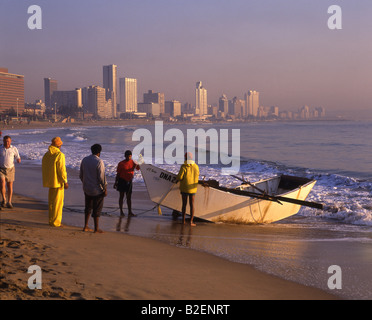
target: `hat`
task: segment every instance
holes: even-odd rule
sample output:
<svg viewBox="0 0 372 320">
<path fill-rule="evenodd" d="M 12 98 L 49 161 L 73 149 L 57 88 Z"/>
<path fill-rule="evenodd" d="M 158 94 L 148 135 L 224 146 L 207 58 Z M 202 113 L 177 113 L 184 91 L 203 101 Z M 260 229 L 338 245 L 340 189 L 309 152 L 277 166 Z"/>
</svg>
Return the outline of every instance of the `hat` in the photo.
<svg viewBox="0 0 372 320">
<path fill-rule="evenodd" d="M 56 147 L 59 147 L 63 145 L 63 143 L 60 137 L 54 137 L 52 140 L 52 145 Z"/>
</svg>

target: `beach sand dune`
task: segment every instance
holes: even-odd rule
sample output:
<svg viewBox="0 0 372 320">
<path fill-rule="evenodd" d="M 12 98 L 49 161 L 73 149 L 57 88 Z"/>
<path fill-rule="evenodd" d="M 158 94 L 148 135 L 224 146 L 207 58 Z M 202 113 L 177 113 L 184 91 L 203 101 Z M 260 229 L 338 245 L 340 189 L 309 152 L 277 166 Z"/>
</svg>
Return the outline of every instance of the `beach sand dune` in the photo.
<svg viewBox="0 0 372 320">
<path fill-rule="evenodd" d="M 76 300 L 80 299 L 99 300 L 114 299 L 137 300 L 222 300 L 275 299 L 334 299 L 337 298 L 323 291 L 284 280 L 261 272 L 248 265 L 235 263 L 204 253 L 184 248 L 175 247 L 155 240 L 113 232 L 98 234 L 82 232 L 80 228 L 69 226 L 55 228 L 48 226 L 47 207 L 43 202 L 16 195 L 14 200 L 15 208 L 0 210 L 0 247 L 1 253 L 0 300 L 26 300 L 41 299 Z M 28 279 L 33 275 L 26 272 L 31 265 L 39 265 L 42 271 L 42 289 L 28 289 Z"/>
</svg>

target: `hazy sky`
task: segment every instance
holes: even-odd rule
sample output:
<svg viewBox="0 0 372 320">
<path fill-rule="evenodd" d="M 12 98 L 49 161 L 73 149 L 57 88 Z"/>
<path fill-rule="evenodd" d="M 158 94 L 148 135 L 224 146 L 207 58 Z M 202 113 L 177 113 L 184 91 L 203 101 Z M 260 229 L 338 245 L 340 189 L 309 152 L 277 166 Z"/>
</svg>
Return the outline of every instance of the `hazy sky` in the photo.
<svg viewBox="0 0 372 320">
<path fill-rule="evenodd" d="M 108 64 L 118 64 L 118 77 L 134 77 L 138 79 L 139 102 L 143 100 L 143 93 L 149 89 L 164 92 L 167 100 L 176 99 L 182 102 L 195 103 L 195 83 L 201 80 L 208 91 L 208 103 L 215 105 L 223 92 L 230 99 L 235 96 L 242 98 L 248 89 L 258 90 L 261 94 L 260 104 L 265 106 L 278 105 L 280 109 L 295 110 L 306 104 L 312 107 L 323 106 L 329 111 L 349 110 L 372 114 L 372 12 L 372 0 L 364 0 L 166 0 L 66 0 L 0 0 L 0 66 L 9 68 L 9 72 L 25 75 L 25 99 L 30 102 L 38 98 L 44 99 L 43 77 L 56 78 L 60 91 L 92 85 L 102 85 L 102 66 Z M 39 5 L 42 10 L 42 30 L 29 30 L 27 26 L 29 5 Z M 327 12 L 330 5 L 339 5 L 342 9 L 342 30 L 330 30 L 326 24 L 331 15 Z"/>
</svg>

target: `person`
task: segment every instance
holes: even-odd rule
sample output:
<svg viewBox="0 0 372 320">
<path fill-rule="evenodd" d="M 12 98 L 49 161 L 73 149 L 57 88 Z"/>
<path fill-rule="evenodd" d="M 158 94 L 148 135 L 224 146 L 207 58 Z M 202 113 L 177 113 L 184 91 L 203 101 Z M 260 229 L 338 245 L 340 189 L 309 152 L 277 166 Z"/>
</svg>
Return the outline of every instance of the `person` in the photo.
<svg viewBox="0 0 372 320">
<path fill-rule="evenodd" d="M 182 165 L 177 176 L 177 181 L 180 181 L 180 190 L 182 198 L 182 212 L 183 224 L 185 224 L 185 217 L 186 211 L 187 201 L 189 201 L 190 209 L 190 226 L 195 226 L 197 225 L 193 222 L 195 210 L 194 205 L 195 195 L 197 191 L 197 187 L 199 178 L 199 168 L 197 164 L 192 160 L 193 156 L 191 152 L 187 152 L 185 155 L 185 161 Z"/>
<path fill-rule="evenodd" d="M 3 140 L 3 144 L 0 148 L 0 176 L 1 192 L 3 200 L 1 204 L 2 207 L 13 208 L 12 201 L 13 189 L 13 185 L 15 178 L 15 172 L 14 159 L 17 163 L 21 163 L 21 159 L 17 148 L 11 145 L 11 136 L 4 136 Z M 5 196 L 7 192 L 7 197 Z"/>
<path fill-rule="evenodd" d="M 103 160 L 99 158 L 103 147 L 99 144 L 94 144 L 91 148 L 91 155 L 84 158 L 81 163 L 79 177 L 83 184 L 83 189 L 85 196 L 85 222 L 83 231 L 93 231 L 93 230 L 88 227 L 88 224 L 91 213 L 94 221 L 94 232 L 97 233 L 104 233 L 99 227 L 99 220 L 104 203 L 104 199 L 107 195 L 107 185 L 105 173 L 105 166 Z"/>
<path fill-rule="evenodd" d="M 117 171 L 116 180 L 114 186 L 119 192 L 119 201 L 120 215 L 125 216 L 123 209 L 123 205 L 124 195 L 126 195 L 128 210 L 128 216 L 135 216 L 132 211 L 132 204 L 131 200 L 132 190 L 132 182 L 134 175 L 134 169 L 138 170 L 140 169 L 139 165 L 132 160 L 132 153 L 130 150 L 126 150 L 124 154 L 125 159 L 119 163 L 117 167 Z"/>
<path fill-rule="evenodd" d="M 51 144 L 42 159 L 42 171 L 43 187 L 49 188 L 48 199 L 49 225 L 56 227 L 61 227 L 63 206 L 64 202 L 64 190 L 69 188 L 67 177 L 67 173 L 65 163 L 65 156 L 60 150 L 63 144 L 63 143 L 60 137 L 54 137 Z"/>
</svg>

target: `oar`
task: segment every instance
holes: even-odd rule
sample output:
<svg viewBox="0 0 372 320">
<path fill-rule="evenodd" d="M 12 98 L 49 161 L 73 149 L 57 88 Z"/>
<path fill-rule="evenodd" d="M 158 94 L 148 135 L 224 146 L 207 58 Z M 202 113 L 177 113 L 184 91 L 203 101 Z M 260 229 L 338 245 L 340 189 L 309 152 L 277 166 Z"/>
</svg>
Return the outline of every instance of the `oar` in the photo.
<svg viewBox="0 0 372 320">
<path fill-rule="evenodd" d="M 239 180 L 244 182 L 244 183 L 249 185 L 255 189 L 262 193 L 262 195 L 269 195 L 265 193 L 267 192 L 266 191 L 259 188 L 254 185 L 248 181 L 235 175 L 230 175 L 233 177 Z M 282 205 L 282 204 L 278 199 L 274 199 L 271 201 L 274 201 Z"/>
<path fill-rule="evenodd" d="M 264 193 L 262 195 L 260 194 L 250 192 L 246 191 L 245 193 L 249 196 L 262 199 L 279 202 L 280 204 L 280 201 L 292 203 L 310 207 L 323 210 L 324 208 L 323 204 L 314 202 L 312 202 L 301 200 L 290 198 L 279 196 L 274 196 L 268 195 Z M 261 192 L 263 191 L 250 183 L 234 175 L 231 175 L 234 177 L 242 181 L 247 183 Z"/>
<path fill-rule="evenodd" d="M 280 196 L 275 196 L 260 194 L 245 191 L 244 193 L 249 196 L 252 197 L 266 200 L 275 201 L 280 201 L 292 203 L 304 206 L 312 207 L 313 208 L 322 209 L 324 208 L 323 204 L 319 203 L 306 201 L 297 199 L 284 197 Z"/>
<path fill-rule="evenodd" d="M 266 193 L 265 190 L 263 190 L 257 187 L 248 181 L 243 178 L 241 178 L 235 175 L 230 175 L 233 177 L 249 185 L 260 192 L 264 194 Z"/>
</svg>

